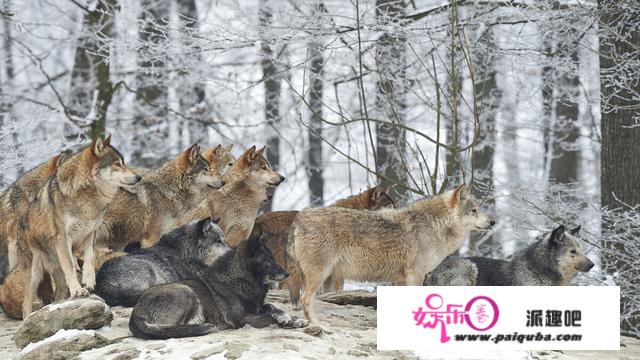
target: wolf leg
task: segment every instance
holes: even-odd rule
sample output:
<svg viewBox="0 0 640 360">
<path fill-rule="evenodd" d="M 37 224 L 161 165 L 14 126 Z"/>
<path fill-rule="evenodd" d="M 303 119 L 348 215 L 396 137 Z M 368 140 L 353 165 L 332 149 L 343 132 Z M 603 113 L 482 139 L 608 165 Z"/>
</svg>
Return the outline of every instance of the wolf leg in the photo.
<svg viewBox="0 0 640 360">
<path fill-rule="evenodd" d="M 317 291 L 322 285 L 325 279 L 331 271 L 330 267 L 328 270 L 322 271 L 304 271 L 304 289 L 301 301 L 306 319 L 313 323 L 318 323 L 317 317 L 313 309 L 312 301 Z"/>
<path fill-rule="evenodd" d="M 35 295 L 44 274 L 43 261 L 42 255 L 37 250 L 33 254 L 31 264 L 31 269 L 25 272 L 24 277 L 25 292 L 22 306 L 23 318 L 24 319 L 31 314 Z"/>
<path fill-rule="evenodd" d="M 54 241 L 55 252 L 58 258 L 64 277 L 67 287 L 69 288 L 70 298 L 88 295 L 88 291 L 80 286 L 76 272 L 76 263 L 73 259 L 73 255 L 71 254 L 63 236 L 58 234 L 53 241 Z M 69 237 L 68 241 L 72 241 Z"/>
<path fill-rule="evenodd" d="M 95 258 L 95 250 L 94 252 L 96 234 L 93 231 L 84 242 L 83 260 L 82 273 L 82 282 L 88 291 L 94 290 L 96 278 L 94 262 Z"/>
</svg>

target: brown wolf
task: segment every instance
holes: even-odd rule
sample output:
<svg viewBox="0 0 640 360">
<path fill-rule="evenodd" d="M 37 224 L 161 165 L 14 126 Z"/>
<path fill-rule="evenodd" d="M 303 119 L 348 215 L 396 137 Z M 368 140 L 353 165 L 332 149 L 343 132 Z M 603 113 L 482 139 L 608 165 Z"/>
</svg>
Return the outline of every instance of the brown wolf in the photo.
<svg viewBox="0 0 640 360">
<path fill-rule="evenodd" d="M 200 153 L 199 147 L 194 144 L 176 157 L 163 164 L 160 168 L 148 171 L 142 181 L 130 190 L 120 189 L 107 209 L 104 219 L 97 232 L 97 246 L 100 252 L 104 252 L 106 248 L 110 250 L 121 251 L 130 243 L 140 241 L 141 247 L 145 248 L 153 245 L 157 242 L 161 235 L 175 228 L 182 217 L 200 201 L 206 189 L 219 189 L 224 183 L 219 173 L 211 168 L 209 163 Z"/>
<path fill-rule="evenodd" d="M 31 267 L 25 287 L 25 300 L 23 304 L 23 316 L 30 315 L 35 294 L 45 273 L 52 274 L 56 285 L 55 299 L 63 297 L 68 289 L 70 297 L 85 295 L 95 286 L 94 252 L 95 232 L 102 221 L 106 209 L 120 186 L 137 184 L 142 177 L 126 166 L 122 156 L 110 143 L 111 137 L 104 139 L 97 137 L 92 143 L 62 163 L 37 196 L 36 200 L 30 205 L 27 215 L 21 222 L 18 232 L 18 241 L 26 241 L 32 253 Z M 73 255 L 72 250 L 80 251 L 83 255 L 82 282 L 86 288 L 81 286 L 76 273 L 77 263 Z"/>
<path fill-rule="evenodd" d="M 302 279 L 301 274 L 294 274 L 298 267 L 296 266 L 289 266 L 286 253 L 287 241 L 290 226 L 298 213 L 298 211 L 276 211 L 263 214 L 257 217 L 250 237 L 260 236 L 266 246 L 269 248 L 278 264 L 289 271 L 290 277 L 279 284 L 279 288 L 283 288 L 290 289 L 295 288 L 300 289 L 302 286 Z M 355 195 L 336 201 L 332 206 L 356 209 L 371 210 L 377 210 L 381 208 L 394 207 L 394 203 L 388 193 L 390 189 L 380 186 L 375 186 Z M 332 282 L 339 291 L 343 289 L 344 278 L 338 274 L 332 274 Z"/>
<path fill-rule="evenodd" d="M 12 269 L 18 261 L 18 257 L 16 239 L 19 219 L 26 214 L 29 204 L 35 200 L 37 194 L 42 188 L 47 181 L 54 173 L 57 167 L 68 157 L 70 153 L 66 151 L 37 166 L 24 174 L 5 190 L 0 197 L 0 213 L 2 217 L 0 223 L 0 243 L 2 247 L 7 246 L 9 261 L 9 269 Z"/>
<path fill-rule="evenodd" d="M 209 196 L 183 218 L 182 224 L 190 223 L 199 219 L 210 217 L 220 219 L 219 226 L 223 231 L 228 244 L 233 247 L 249 237 L 260 205 L 269 198 L 268 188 L 278 186 L 285 178 L 272 169 L 270 164 L 263 156 L 266 146 L 258 150 L 253 146 L 239 157 L 223 178 L 226 184 L 221 190 Z"/>
<path fill-rule="evenodd" d="M 317 323 L 311 300 L 326 278 L 337 268 L 348 279 L 377 282 L 393 282 L 398 285 L 421 285 L 425 275 L 434 269 L 442 260 L 460 247 L 472 229 L 488 229 L 495 223 L 478 210 L 478 205 L 465 185 L 441 195 L 420 200 L 401 209 L 382 209 L 374 212 L 333 207 L 302 210 L 291 225 L 287 252 L 298 262 L 304 278 L 304 292 L 301 299 L 305 316 L 312 322 Z"/>
</svg>

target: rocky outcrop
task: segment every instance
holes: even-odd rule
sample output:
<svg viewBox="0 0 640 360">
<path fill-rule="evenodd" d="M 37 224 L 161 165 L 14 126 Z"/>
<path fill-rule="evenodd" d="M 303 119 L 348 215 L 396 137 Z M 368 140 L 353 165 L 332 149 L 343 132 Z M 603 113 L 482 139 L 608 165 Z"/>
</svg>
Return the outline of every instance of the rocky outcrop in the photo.
<svg viewBox="0 0 640 360">
<path fill-rule="evenodd" d="M 376 294 L 368 291 L 362 290 L 353 290 L 351 291 L 340 291 L 327 293 L 319 295 L 318 299 L 322 301 L 339 305 L 357 305 L 371 307 L 375 309 L 377 308 L 377 299 Z"/>
<path fill-rule="evenodd" d="M 21 360 L 46 360 L 69 359 L 77 356 L 83 351 L 102 347 L 108 344 L 109 340 L 91 330 L 60 330 L 54 335 L 36 343 L 32 343 L 22 350 L 18 358 Z"/>
<path fill-rule="evenodd" d="M 31 343 L 35 343 L 53 335 L 63 329 L 97 329 L 110 324 L 113 318 L 110 308 L 105 304 L 103 300 L 96 296 L 91 296 L 93 297 L 68 300 L 48 305 L 34 312 L 25 319 L 20 325 L 15 333 L 14 338 L 15 343 L 20 349 Z"/>
</svg>

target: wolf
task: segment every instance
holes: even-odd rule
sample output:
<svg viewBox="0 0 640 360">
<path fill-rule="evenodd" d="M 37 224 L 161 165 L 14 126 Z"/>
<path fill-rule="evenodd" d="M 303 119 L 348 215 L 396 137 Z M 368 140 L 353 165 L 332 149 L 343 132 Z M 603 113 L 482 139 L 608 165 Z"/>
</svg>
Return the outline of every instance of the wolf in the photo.
<svg viewBox="0 0 640 360">
<path fill-rule="evenodd" d="M 263 214 L 257 217 L 251 235 L 249 236 L 260 236 L 272 253 L 278 264 L 289 271 L 291 276 L 285 281 L 280 283 L 280 288 L 289 288 L 293 287 L 298 288 L 302 287 L 300 276 L 294 276 L 293 272 L 297 267 L 288 265 L 286 251 L 289 228 L 299 211 L 276 211 Z M 395 204 L 389 195 L 389 187 L 374 186 L 358 194 L 336 201 L 332 206 L 356 209 L 376 210 L 382 208 L 395 207 Z M 341 290 L 345 279 L 334 273 L 332 282 L 337 289 Z M 290 284 L 291 281 L 296 281 L 296 284 Z"/>
<path fill-rule="evenodd" d="M 95 285 L 94 250 L 95 232 L 102 221 L 106 210 L 120 186 L 134 185 L 141 180 L 141 176 L 125 165 L 123 156 L 111 144 L 111 136 L 104 139 L 98 136 L 89 145 L 70 157 L 59 166 L 30 205 L 26 215 L 20 222 L 18 233 L 18 241 L 26 241 L 32 255 L 30 271 L 25 282 L 25 300 L 23 304 L 23 317 L 31 313 L 35 293 L 45 273 L 52 274 L 56 285 L 55 294 L 56 300 L 66 297 L 67 289 L 69 297 L 85 296 Z M 76 272 L 77 263 L 73 255 L 75 249 L 83 254 L 82 281 L 84 288 L 80 285 Z"/>
<path fill-rule="evenodd" d="M 269 190 L 276 187 L 286 179 L 274 170 L 264 156 L 265 146 L 257 151 L 255 145 L 243 153 L 234 163 L 223 177 L 226 184 L 223 188 L 207 197 L 197 206 L 186 214 L 182 221 L 183 224 L 207 217 L 220 218 L 220 224 L 228 244 L 233 247 L 249 237 L 260 205 L 270 198 Z"/>
<path fill-rule="evenodd" d="M 426 274 L 430 272 L 446 257 L 458 249 L 471 230 L 487 230 L 496 223 L 479 210 L 478 204 L 464 184 L 455 189 L 434 197 L 422 199 L 402 208 L 371 211 L 333 207 L 302 210 L 291 225 L 287 251 L 300 267 L 304 281 L 304 290 L 301 301 L 306 319 L 316 324 L 318 320 L 313 310 L 311 300 L 326 278 L 337 269 L 346 278 L 363 281 L 382 282 L 393 282 L 397 285 L 421 285 Z"/>
<path fill-rule="evenodd" d="M 8 268 L 11 269 L 16 266 L 19 260 L 19 252 L 17 241 L 18 222 L 26 213 L 30 203 L 34 201 L 38 193 L 54 173 L 57 168 L 69 157 L 71 151 L 64 151 L 32 169 L 21 176 L 0 195 L 0 214 L 2 218 L 0 222 L 0 244 L 2 247 L 7 246 Z M 28 250 L 26 255 L 31 256 Z"/>
<path fill-rule="evenodd" d="M 210 265 L 218 258 L 231 249 L 225 242 L 223 233 L 216 223 L 210 219 L 204 219 L 176 229 L 162 236 L 158 243 L 149 248 L 141 249 L 132 254 L 113 258 L 105 262 L 97 273 L 95 293 L 102 297 L 109 306 L 134 306 L 137 300 L 145 290 L 154 285 L 180 281 L 197 276 L 201 265 Z"/>
<path fill-rule="evenodd" d="M 259 328 L 275 324 L 285 327 L 297 328 L 306 326 L 307 322 L 302 319 L 290 316 L 270 304 L 265 304 L 269 283 L 283 280 L 288 274 L 276 263 L 267 247 L 257 238 L 250 238 L 222 256 L 210 266 L 204 268 L 199 276 L 189 280 L 154 286 L 144 292 L 134 307 L 130 317 L 129 328 L 135 337 L 159 339 L 199 336 L 226 329 L 236 329 L 248 324 Z"/>
<path fill-rule="evenodd" d="M 568 285 L 579 272 L 587 272 L 595 265 L 585 254 L 579 239 L 580 225 L 566 232 L 564 226 L 560 225 L 551 232 L 521 251 L 515 254 L 511 260 L 503 260 L 484 257 L 460 257 L 448 256 L 426 279 L 424 285 L 443 286 L 557 286 Z"/>
<path fill-rule="evenodd" d="M 122 251 L 128 243 L 140 242 L 142 248 L 150 247 L 157 242 L 161 235 L 171 230 L 179 225 L 178 220 L 200 201 L 206 188 L 217 189 L 223 186 L 224 182 L 216 170 L 212 171 L 209 164 L 200 153 L 200 146 L 194 144 L 174 158 L 159 168 L 147 172 L 144 179 L 133 189 L 122 189 L 118 191 L 108 208 L 97 233 L 97 246 L 102 253 L 106 249 L 113 251 Z"/>
</svg>

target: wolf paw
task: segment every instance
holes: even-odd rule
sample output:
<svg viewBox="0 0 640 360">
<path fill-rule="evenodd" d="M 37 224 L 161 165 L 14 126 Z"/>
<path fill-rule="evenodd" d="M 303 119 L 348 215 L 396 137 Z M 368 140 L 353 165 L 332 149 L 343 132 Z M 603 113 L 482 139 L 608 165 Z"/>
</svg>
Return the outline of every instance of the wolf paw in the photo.
<svg viewBox="0 0 640 360">
<path fill-rule="evenodd" d="M 95 287 L 96 282 L 95 281 L 95 276 L 91 277 L 83 278 L 82 283 L 86 289 L 88 291 L 92 291 Z"/>
<path fill-rule="evenodd" d="M 84 288 L 77 288 L 79 289 L 70 290 L 70 298 L 74 298 L 85 297 L 89 295 L 89 290 L 88 290 Z"/>
<path fill-rule="evenodd" d="M 308 326 L 309 324 L 309 323 L 306 319 L 293 316 L 292 319 L 292 323 L 291 327 L 294 328 L 303 328 Z"/>
</svg>

